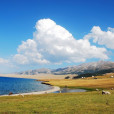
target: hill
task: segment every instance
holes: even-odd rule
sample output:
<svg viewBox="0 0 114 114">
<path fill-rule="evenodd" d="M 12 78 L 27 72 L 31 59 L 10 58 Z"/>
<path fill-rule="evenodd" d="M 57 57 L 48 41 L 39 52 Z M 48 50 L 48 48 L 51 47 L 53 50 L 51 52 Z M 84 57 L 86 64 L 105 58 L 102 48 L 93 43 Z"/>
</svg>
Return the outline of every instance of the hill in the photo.
<svg viewBox="0 0 114 114">
<path fill-rule="evenodd" d="M 100 61 L 96 62 L 86 63 L 76 66 L 68 67 L 56 69 L 52 69 L 54 70 L 50 69 L 43 68 L 41 69 L 30 70 L 26 71 L 17 73 L 22 75 L 26 74 L 24 75 L 36 75 L 41 73 L 50 74 L 58 75 L 73 74 L 77 74 L 79 75 L 75 78 L 80 78 L 82 75 L 86 77 L 88 77 L 93 75 L 97 76 L 95 75 L 102 75 L 102 74 L 114 72 L 114 62 L 108 61 Z"/>
</svg>

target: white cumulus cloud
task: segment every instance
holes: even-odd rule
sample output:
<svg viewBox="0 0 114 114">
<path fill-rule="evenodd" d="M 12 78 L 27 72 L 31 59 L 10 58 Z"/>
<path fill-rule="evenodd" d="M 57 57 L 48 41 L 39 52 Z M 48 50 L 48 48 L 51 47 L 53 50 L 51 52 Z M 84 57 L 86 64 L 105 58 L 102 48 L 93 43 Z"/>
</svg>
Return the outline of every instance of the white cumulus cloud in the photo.
<svg viewBox="0 0 114 114">
<path fill-rule="evenodd" d="M 0 64 L 5 64 L 9 62 L 7 59 L 0 58 Z"/>
<path fill-rule="evenodd" d="M 61 26 L 56 24 L 53 20 L 49 19 L 40 19 L 36 24 L 36 30 L 33 35 L 33 39 L 28 39 L 27 41 L 23 41 L 21 45 L 19 46 L 17 50 L 18 52 L 14 57 L 14 59 L 17 63 L 22 64 L 43 64 L 52 63 L 75 62 L 83 62 L 87 59 L 92 58 L 106 59 L 109 57 L 106 55 L 106 51 L 108 51 L 104 48 L 99 48 L 95 46 L 92 46 L 88 40 L 89 39 L 80 39 L 78 40 L 73 37 L 71 33 L 67 30 Z M 99 30 L 95 32 L 99 33 Z"/>
<path fill-rule="evenodd" d="M 25 43 L 24 40 L 20 46 L 19 46 L 17 50 L 18 52 L 19 53 L 15 55 L 14 58 L 15 61 L 20 64 L 27 64 L 42 63 L 48 63 L 48 61 L 42 58 L 42 55 L 38 52 L 37 45 L 35 41 L 31 39 L 28 39 Z"/>
<path fill-rule="evenodd" d="M 98 26 L 94 26 L 91 31 L 91 33 L 90 33 L 83 38 L 88 39 L 93 39 L 94 44 L 95 43 L 98 43 L 100 45 L 105 45 L 107 48 L 114 49 L 114 28 L 108 27 L 108 30 L 106 31 L 102 31 L 100 27 Z"/>
</svg>

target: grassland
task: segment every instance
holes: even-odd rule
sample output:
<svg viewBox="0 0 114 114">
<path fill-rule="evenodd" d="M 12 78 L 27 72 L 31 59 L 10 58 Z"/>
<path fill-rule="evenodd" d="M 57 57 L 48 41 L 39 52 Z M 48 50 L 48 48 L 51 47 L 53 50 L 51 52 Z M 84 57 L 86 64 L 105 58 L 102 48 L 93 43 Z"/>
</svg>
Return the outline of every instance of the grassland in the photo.
<svg viewBox="0 0 114 114">
<path fill-rule="evenodd" d="M 40 73 L 42 74 L 32 75 L 26 75 L 12 74 L 0 74 L 0 76 L 5 77 L 9 77 L 20 78 L 24 78 L 37 79 L 42 79 L 40 80 L 47 79 L 63 79 L 67 76 L 69 75 L 58 75 L 50 74 L 46 74 Z M 70 77 L 77 76 L 74 74 L 69 74 Z"/>
<path fill-rule="evenodd" d="M 43 80 L 45 81 L 49 81 L 45 83 L 47 83 L 53 85 L 63 87 L 67 87 L 65 86 L 72 88 L 80 88 L 91 89 L 95 90 L 96 88 L 103 89 L 109 89 L 114 88 L 114 78 L 104 78 L 94 79 L 90 79 L 86 78 L 88 79 L 78 79 L 74 80 L 70 79 L 64 79 L 58 80 L 60 79 L 56 80 L 52 79 L 54 80 Z"/>
<path fill-rule="evenodd" d="M 68 79 L 53 79 L 43 80 L 46 81 L 50 81 L 45 83 L 48 83 L 54 85 L 63 87 L 65 86 L 77 88 L 81 88 L 92 89 L 100 88 L 109 89 L 107 90 L 111 92 L 111 95 L 103 95 L 102 96 L 101 91 L 94 91 L 79 93 L 55 93 L 40 95 L 27 95 L 23 97 L 21 96 L 8 96 L 0 97 L 0 114 L 43 114 L 114 114 L 114 90 L 109 90 L 112 88 L 114 88 L 114 78 L 110 78 L 110 75 L 106 75 L 102 76 L 97 76 L 97 79 L 88 78 L 84 79 L 78 79 L 74 80 Z"/>
<path fill-rule="evenodd" d="M 37 114 L 75 114 L 113 114 L 114 112 L 114 91 L 109 91 L 113 94 L 109 95 L 102 95 L 100 91 L 89 92 L 81 93 L 66 93 L 54 94 L 36 95 L 31 95 L 23 97 L 21 96 L 16 96 L 0 97 L 0 114 L 21 114 L 32 114 L 30 113 Z"/>
</svg>

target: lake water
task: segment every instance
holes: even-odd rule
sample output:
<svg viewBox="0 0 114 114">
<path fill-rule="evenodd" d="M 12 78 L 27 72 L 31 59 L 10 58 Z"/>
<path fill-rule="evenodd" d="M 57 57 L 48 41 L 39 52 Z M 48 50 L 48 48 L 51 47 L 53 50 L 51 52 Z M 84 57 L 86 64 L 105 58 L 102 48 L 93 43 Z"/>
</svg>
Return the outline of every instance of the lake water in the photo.
<svg viewBox="0 0 114 114">
<path fill-rule="evenodd" d="M 41 81 L 36 81 L 35 79 L 31 79 L 17 78 L 2 77 L 0 77 L 0 95 L 8 95 L 11 91 L 13 94 L 24 93 L 35 92 L 39 91 L 43 91 L 51 89 L 52 87 L 48 85 L 41 84 Z"/>
<path fill-rule="evenodd" d="M 41 81 L 37 81 L 34 79 L 17 78 L 4 77 L 0 77 L 0 95 L 7 95 L 11 92 L 14 94 L 22 93 L 26 93 L 35 92 L 48 90 L 52 88 L 51 86 L 43 84 L 41 84 Z M 61 93 L 76 92 L 84 92 L 87 90 L 81 89 L 73 89 L 65 88 L 61 88 Z M 55 91 L 57 92 L 53 92 L 56 93 L 60 93 L 60 91 Z"/>
<path fill-rule="evenodd" d="M 61 91 L 57 91 L 54 93 L 61 93 L 59 92 L 64 93 L 78 92 L 86 92 L 86 90 L 82 89 L 77 89 L 65 88 L 61 88 Z"/>
</svg>

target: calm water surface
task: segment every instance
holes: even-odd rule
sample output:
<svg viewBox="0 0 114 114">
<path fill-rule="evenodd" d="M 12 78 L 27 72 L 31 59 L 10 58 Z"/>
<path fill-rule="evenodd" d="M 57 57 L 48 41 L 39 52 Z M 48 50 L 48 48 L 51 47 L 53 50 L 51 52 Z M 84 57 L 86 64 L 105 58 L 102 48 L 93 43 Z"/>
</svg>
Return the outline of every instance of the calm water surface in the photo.
<svg viewBox="0 0 114 114">
<path fill-rule="evenodd" d="M 73 92 L 86 92 L 86 90 L 82 89 L 74 89 L 66 88 L 62 88 L 61 91 L 62 93 Z"/>
<path fill-rule="evenodd" d="M 65 88 L 61 88 L 61 90 L 59 91 L 54 92 L 57 93 L 65 93 L 78 92 L 86 92 L 86 90 L 82 89 L 77 89 Z"/>
<path fill-rule="evenodd" d="M 0 95 L 6 95 L 10 93 L 8 92 L 13 92 L 14 94 L 21 93 L 27 93 L 32 92 L 43 91 L 53 88 L 48 85 L 41 84 L 41 82 L 39 81 L 34 80 L 36 79 L 31 79 L 17 78 L 2 77 L 0 77 Z"/>
</svg>

